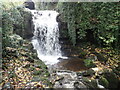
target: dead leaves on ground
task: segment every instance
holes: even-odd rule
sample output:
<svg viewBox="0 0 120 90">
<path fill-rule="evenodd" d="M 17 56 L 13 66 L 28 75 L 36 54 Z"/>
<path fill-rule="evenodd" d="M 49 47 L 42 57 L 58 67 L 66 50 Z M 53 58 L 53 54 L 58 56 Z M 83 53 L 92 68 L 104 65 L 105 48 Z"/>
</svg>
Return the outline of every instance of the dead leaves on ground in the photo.
<svg viewBox="0 0 120 90">
<path fill-rule="evenodd" d="M 3 56 L 3 61 L 9 60 L 7 61 L 9 62 L 3 62 L 4 66 L 8 67 L 3 70 L 3 74 L 2 78 L 3 80 L 1 84 L 0 85 L 0 86 L 4 86 L 6 83 L 10 83 L 13 87 L 11 87 L 15 89 L 20 88 L 32 88 L 30 87 L 34 88 L 36 87 L 40 88 L 49 87 L 45 85 L 41 82 L 43 81 L 34 82 L 36 81 L 32 82 L 33 76 L 33 74 L 34 70 L 39 71 L 43 69 L 39 68 L 38 68 L 34 66 L 34 61 L 32 64 L 29 60 L 29 56 L 32 57 L 31 54 L 32 54 L 30 50 L 21 48 L 16 48 L 6 47 L 6 50 L 7 54 L 4 58 Z M 33 68 L 33 70 L 29 69 L 32 68 Z M 16 55 L 18 56 L 15 56 Z"/>
</svg>

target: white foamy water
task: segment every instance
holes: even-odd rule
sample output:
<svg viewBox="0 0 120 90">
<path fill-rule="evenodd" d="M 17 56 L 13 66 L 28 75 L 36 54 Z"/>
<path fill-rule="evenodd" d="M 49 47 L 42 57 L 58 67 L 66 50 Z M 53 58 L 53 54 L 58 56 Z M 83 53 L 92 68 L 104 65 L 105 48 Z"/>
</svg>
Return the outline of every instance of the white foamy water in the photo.
<svg viewBox="0 0 120 90">
<path fill-rule="evenodd" d="M 56 63 L 59 62 L 58 58 L 62 57 L 61 50 L 60 51 L 61 46 L 59 44 L 59 31 L 58 24 L 56 20 L 56 18 L 58 14 L 56 11 L 52 11 L 48 10 L 44 11 L 39 11 L 33 10 L 31 11 L 33 16 L 32 15 L 34 27 L 34 36 L 32 42 L 32 43 L 34 47 L 37 51 L 38 57 L 46 63 L 44 64 L 49 64 L 51 65 Z"/>
</svg>

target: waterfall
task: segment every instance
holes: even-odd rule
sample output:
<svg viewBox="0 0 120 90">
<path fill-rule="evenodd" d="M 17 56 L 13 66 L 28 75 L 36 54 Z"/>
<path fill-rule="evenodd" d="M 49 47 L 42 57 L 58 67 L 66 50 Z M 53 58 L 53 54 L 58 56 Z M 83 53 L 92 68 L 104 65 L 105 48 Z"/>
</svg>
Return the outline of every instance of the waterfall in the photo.
<svg viewBox="0 0 120 90">
<path fill-rule="evenodd" d="M 31 10 L 33 16 L 32 16 L 34 27 L 34 36 L 32 40 L 32 44 L 33 44 L 35 50 L 36 48 L 39 59 L 43 60 L 46 64 L 54 64 L 58 62 L 59 61 L 58 58 L 62 56 L 61 53 L 61 49 L 60 51 L 61 46 L 59 44 L 59 31 L 58 24 L 56 20 L 56 18 L 58 14 L 56 11 L 52 11 L 48 10 L 42 11 Z"/>
</svg>

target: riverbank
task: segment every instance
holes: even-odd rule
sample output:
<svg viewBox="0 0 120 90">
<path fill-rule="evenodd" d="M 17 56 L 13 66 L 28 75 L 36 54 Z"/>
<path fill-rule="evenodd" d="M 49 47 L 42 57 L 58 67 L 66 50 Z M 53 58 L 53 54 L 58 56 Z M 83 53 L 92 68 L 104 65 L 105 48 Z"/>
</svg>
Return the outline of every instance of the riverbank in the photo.
<svg viewBox="0 0 120 90">
<path fill-rule="evenodd" d="M 4 88 L 2 89 L 8 88 L 6 89 L 13 88 L 11 89 L 24 88 L 92 88 L 94 89 L 99 88 L 98 84 L 103 86 L 103 87 L 107 89 L 110 88 L 119 88 L 119 81 L 120 83 L 119 76 L 119 65 L 119 54 L 115 53 L 115 51 L 111 49 L 99 48 L 93 46 L 89 44 L 82 45 L 76 46 L 77 50 L 76 50 L 74 46 L 74 50 L 78 53 L 71 53 L 71 57 L 70 54 L 68 60 L 60 60 L 60 62 L 50 67 L 45 65 L 42 61 L 38 59 L 36 51 L 34 50 L 32 45 L 30 41 L 26 40 L 24 40 L 17 35 L 18 38 L 16 38 L 16 42 L 20 44 L 20 43 L 22 44 L 15 47 L 6 47 L 6 55 L 3 56 L 2 74 L 2 79 L 3 79 L 0 85 Z M 94 67 L 89 64 L 91 63 L 83 61 L 87 58 L 87 61 L 92 60 L 94 64 Z M 105 59 L 104 55 L 108 56 L 107 60 L 105 62 L 103 59 L 103 55 Z M 95 60 L 95 55 L 97 58 L 97 60 Z M 98 54 L 94 53 L 96 52 L 100 54 Z M 115 59 L 111 61 L 110 62 L 111 59 Z M 16 36 L 16 35 L 13 35 L 13 37 Z M 110 54 L 112 56 L 110 57 L 109 57 Z"/>
<path fill-rule="evenodd" d="M 69 45 L 69 48 L 71 52 L 68 53 L 68 59 L 63 59 L 61 58 L 59 63 L 56 64 L 51 67 L 53 69 L 49 70 L 53 79 L 52 78 L 52 83 L 53 83 L 55 88 L 59 87 L 60 88 L 77 88 L 81 89 L 82 88 L 86 88 L 90 89 L 91 88 L 96 90 L 96 88 L 98 89 L 102 88 L 107 89 L 119 89 L 120 77 L 119 73 L 120 71 L 119 69 L 120 67 L 119 63 L 120 55 L 117 51 L 112 49 L 112 48 L 101 48 L 96 46 L 89 43 L 81 43 L 81 45 L 78 45 L 74 47 L 70 47 Z M 68 49 L 67 47 L 66 49 Z"/>
<path fill-rule="evenodd" d="M 6 47 L 5 49 L 6 55 L 3 55 L 2 68 L 2 81 L 0 85 L 2 88 L 3 89 L 14 89 L 23 88 L 21 89 L 30 88 L 50 88 L 52 86 L 50 82 L 49 81 L 49 77 L 50 75 L 48 71 L 47 67 L 42 61 L 37 58 L 37 54 L 35 50 L 34 50 L 32 45 L 30 41 L 26 40 L 24 40 L 20 37 L 20 41 L 19 38 L 16 38 L 16 42 L 15 41 L 11 43 L 22 42 L 21 43 L 21 45 L 16 47 Z M 13 35 L 14 36 L 12 37 L 17 36 L 19 37 L 18 35 Z"/>
</svg>

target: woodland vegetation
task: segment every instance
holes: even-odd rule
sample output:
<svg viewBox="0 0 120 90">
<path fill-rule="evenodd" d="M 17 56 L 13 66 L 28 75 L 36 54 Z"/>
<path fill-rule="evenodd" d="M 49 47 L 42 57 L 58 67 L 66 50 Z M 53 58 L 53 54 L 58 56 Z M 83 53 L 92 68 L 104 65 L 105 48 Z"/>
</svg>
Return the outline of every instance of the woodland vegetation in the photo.
<svg viewBox="0 0 120 90">
<path fill-rule="evenodd" d="M 99 46 L 107 46 L 115 48 L 120 48 L 119 46 L 120 42 L 119 40 L 120 36 L 119 25 L 119 15 L 120 13 L 118 9 L 118 3 L 84 3 L 80 3 L 74 2 L 76 3 L 60 3 L 58 4 L 59 8 L 59 10 L 63 15 L 63 19 L 68 25 L 68 32 L 70 39 L 74 46 L 77 42 L 77 40 L 84 39 L 86 38 L 93 43 L 99 44 Z M 88 33 L 90 35 L 87 37 Z"/>
<path fill-rule="evenodd" d="M 73 47 L 77 47 L 80 45 L 78 44 L 85 45 L 81 48 L 84 48 L 84 52 L 80 52 L 83 58 L 84 56 L 91 52 L 88 48 L 89 47 L 95 47 L 94 49 L 99 53 L 98 58 L 101 54 L 101 56 L 107 58 L 107 60 L 105 59 L 99 60 L 105 63 L 103 64 L 108 64 L 111 68 L 113 73 L 111 74 L 114 78 L 112 80 L 108 80 L 110 79 L 104 75 L 101 76 L 101 81 L 103 85 L 107 88 L 117 88 L 120 83 L 120 35 L 119 22 L 120 14 L 119 7 L 119 3 L 115 2 L 111 2 L 103 3 L 102 2 L 96 3 L 88 3 L 78 2 L 70 3 L 64 2 L 59 2 L 57 3 L 53 3 L 56 4 L 55 10 L 57 10 L 61 15 L 60 17 L 62 21 L 67 23 L 67 30 L 63 30 L 63 35 L 69 38 L 70 42 L 72 43 Z M 52 87 L 52 85 L 48 78 L 50 75 L 48 71 L 46 66 L 42 61 L 38 60 L 36 53 L 33 49 L 33 48 L 29 40 L 24 39 L 17 34 L 15 32 L 16 29 L 20 30 L 21 32 L 25 30 L 25 26 L 24 21 L 25 20 L 23 12 L 22 12 L 25 7 L 20 3 L 15 3 L 9 2 L 11 3 L 0 3 L 0 8 L 2 11 L 2 26 L 0 26 L 0 33 L 2 33 L 2 41 L 0 44 L 0 46 L 2 42 L 2 70 L 1 71 L 3 76 L 2 79 L 0 86 L 4 88 L 10 88 L 12 84 L 13 85 L 15 86 L 11 88 L 14 88 L 27 87 L 28 82 L 32 87 L 36 87 L 47 88 Z M 85 59 L 85 62 L 86 66 L 91 67 L 91 61 Z M 36 78 L 40 78 L 41 82 L 38 83 L 38 79 L 37 81 Z M 111 87 L 113 82 L 116 84 Z M 21 76 L 18 74 L 22 72 Z M 90 43 L 88 47 L 87 43 Z M 34 81 L 31 84 L 30 81 Z M 36 67 L 33 66 L 35 63 Z M 39 65 L 37 65 L 38 63 L 39 61 Z M 24 66 L 20 66 L 24 64 Z M 27 75 L 24 74 L 27 73 Z M 36 61 L 37 63 L 34 62 Z M 25 79 L 28 78 L 27 80 Z"/>
</svg>

